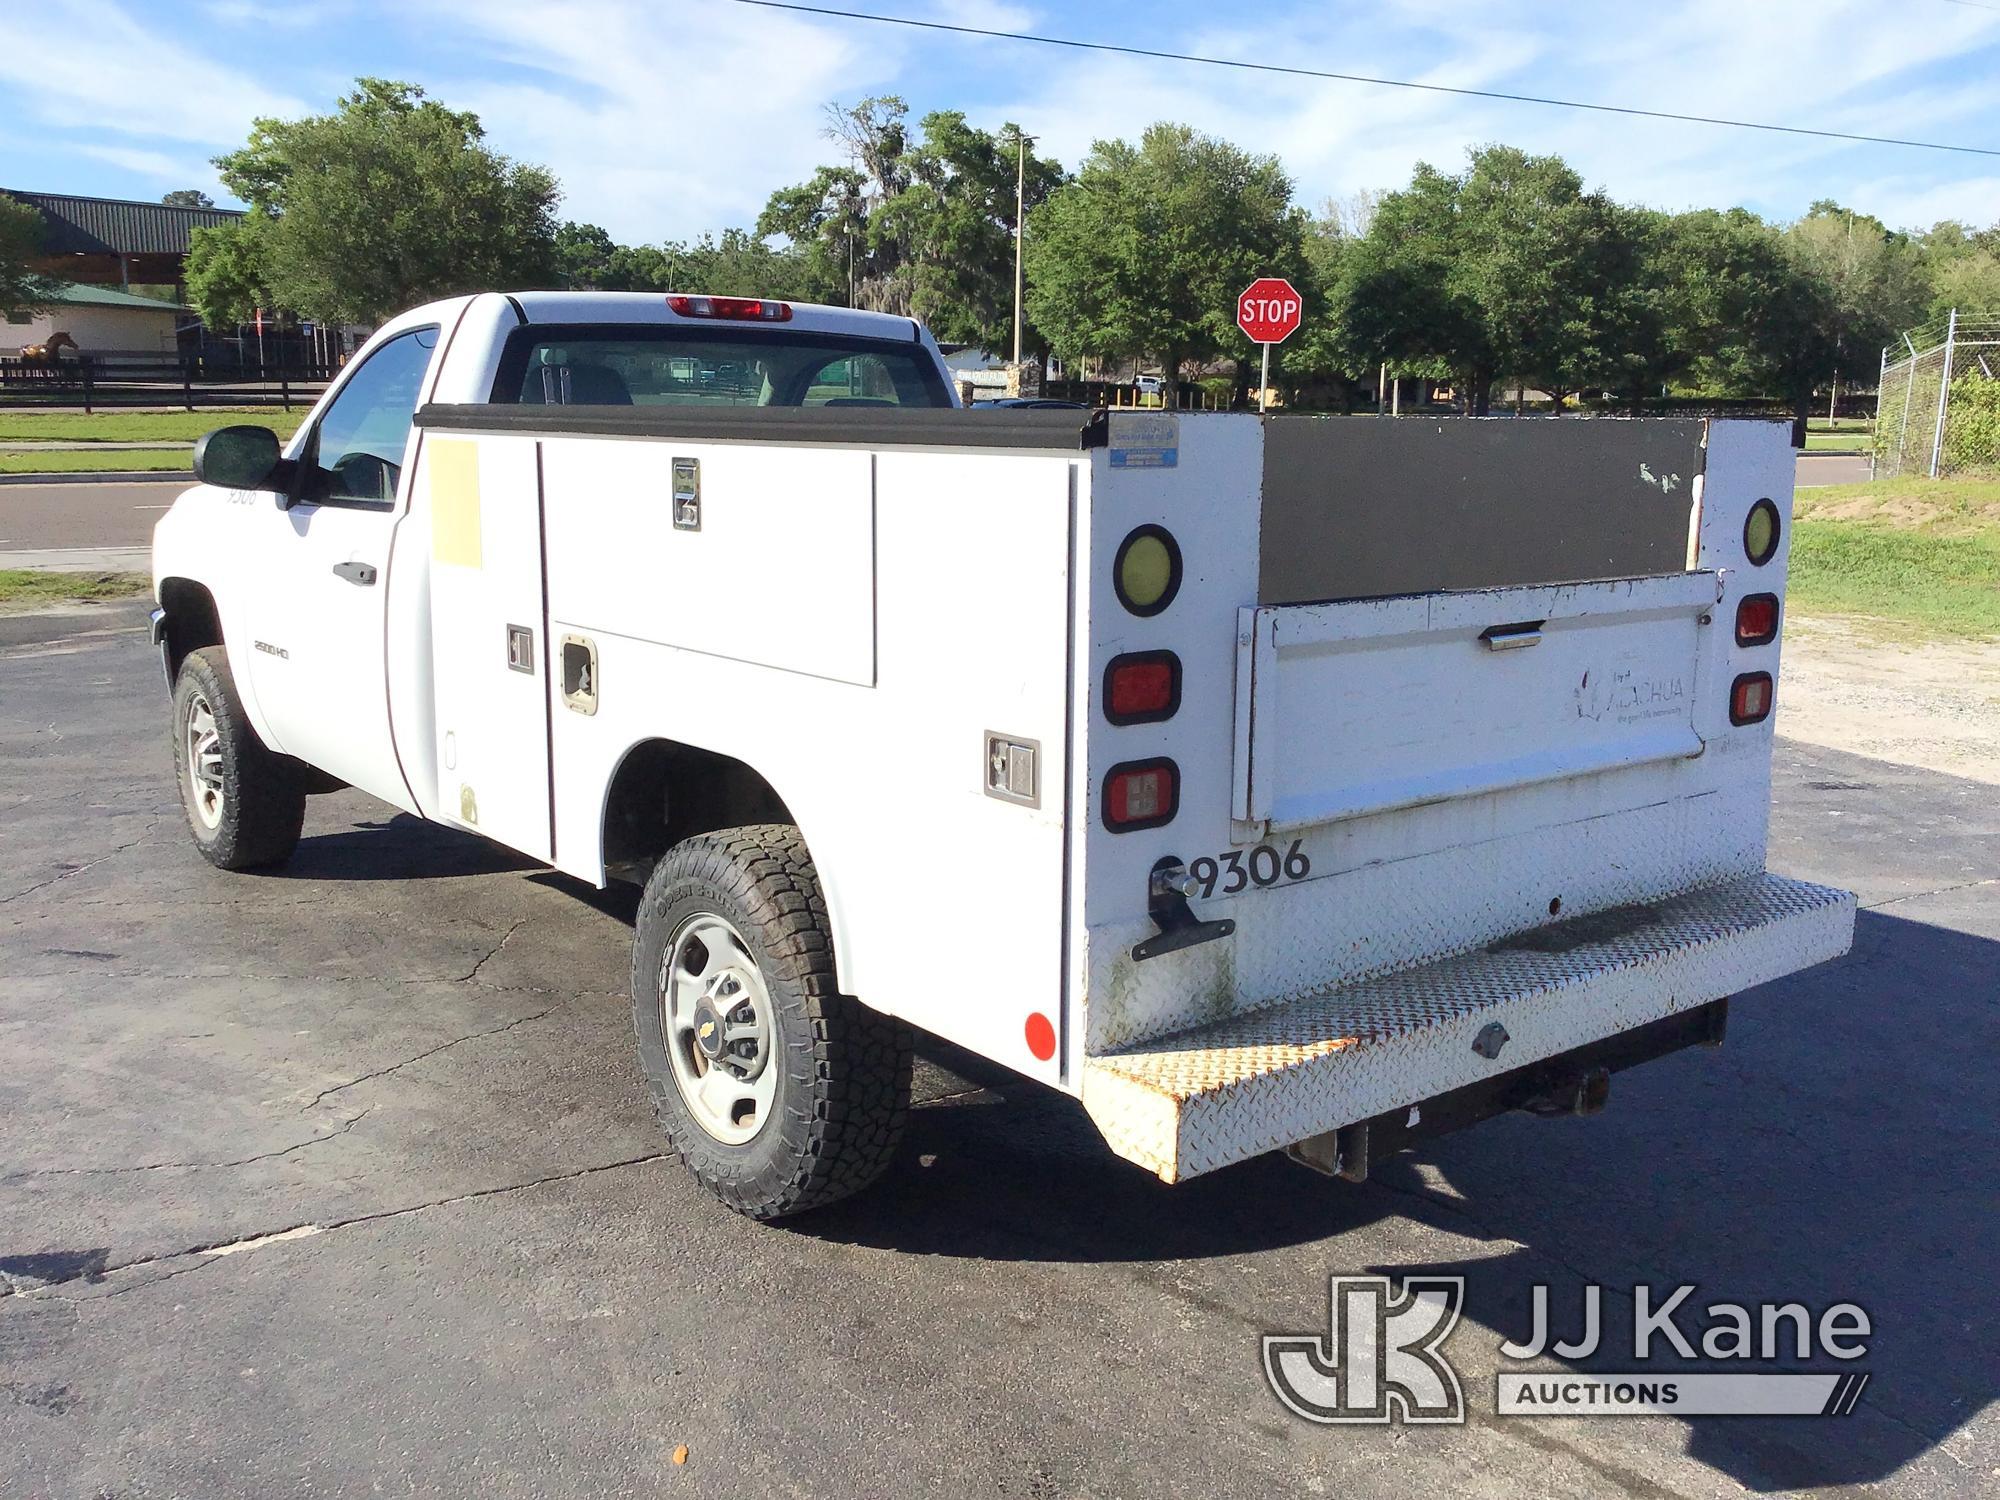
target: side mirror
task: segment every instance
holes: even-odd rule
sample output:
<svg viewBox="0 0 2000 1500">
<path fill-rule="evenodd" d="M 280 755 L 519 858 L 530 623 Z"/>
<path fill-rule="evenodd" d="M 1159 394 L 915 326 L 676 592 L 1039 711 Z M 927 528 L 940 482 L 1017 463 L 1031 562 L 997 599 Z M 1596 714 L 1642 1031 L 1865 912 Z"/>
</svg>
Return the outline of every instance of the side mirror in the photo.
<svg viewBox="0 0 2000 1500">
<path fill-rule="evenodd" d="M 255 425 L 237 425 L 210 431 L 194 443 L 192 468 L 198 482 L 225 488 L 240 489 L 277 489 L 281 452 L 277 436 L 268 428 Z"/>
</svg>

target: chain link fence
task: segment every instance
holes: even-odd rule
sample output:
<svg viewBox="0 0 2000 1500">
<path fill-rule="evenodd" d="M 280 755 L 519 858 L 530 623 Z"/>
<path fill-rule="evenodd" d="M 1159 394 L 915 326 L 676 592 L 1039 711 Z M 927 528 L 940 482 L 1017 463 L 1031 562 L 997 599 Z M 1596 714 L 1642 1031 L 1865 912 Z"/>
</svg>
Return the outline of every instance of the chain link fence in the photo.
<svg viewBox="0 0 2000 1500">
<path fill-rule="evenodd" d="M 1876 478 L 1923 477 L 2000 473 L 2000 317 L 1972 317 L 1953 311 L 1945 320 L 1905 333 L 1900 348 L 1885 349 L 1878 393 L 1874 443 L 1874 471 Z"/>
</svg>

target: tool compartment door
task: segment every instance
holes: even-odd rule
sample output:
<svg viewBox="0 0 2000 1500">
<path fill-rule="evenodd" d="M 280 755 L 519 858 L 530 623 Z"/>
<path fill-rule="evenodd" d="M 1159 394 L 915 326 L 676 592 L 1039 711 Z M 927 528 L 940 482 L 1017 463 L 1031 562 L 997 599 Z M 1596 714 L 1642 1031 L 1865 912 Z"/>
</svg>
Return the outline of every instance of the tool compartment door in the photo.
<svg viewBox="0 0 2000 1500">
<path fill-rule="evenodd" d="M 1244 609 L 1240 614 L 1234 812 L 1239 821 L 1278 831 L 1703 753 L 1694 718 L 1718 585 L 1713 571 L 1659 577 Z"/>
<path fill-rule="evenodd" d="M 551 651 L 546 629 L 539 445 L 531 439 L 498 436 L 473 439 L 431 433 L 424 442 L 420 483 L 427 486 L 431 555 L 431 609 L 439 817 L 472 829 L 539 859 L 552 859 L 548 673 Z"/>
</svg>

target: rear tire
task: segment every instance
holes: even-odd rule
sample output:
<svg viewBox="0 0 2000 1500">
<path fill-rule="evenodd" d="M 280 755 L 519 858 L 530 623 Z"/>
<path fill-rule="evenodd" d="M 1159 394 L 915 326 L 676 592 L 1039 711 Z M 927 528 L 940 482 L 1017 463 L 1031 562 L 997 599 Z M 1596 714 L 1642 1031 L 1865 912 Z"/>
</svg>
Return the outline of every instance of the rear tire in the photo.
<svg viewBox="0 0 2000 1500">
<path fill-rule="evenodd" d="M 697 1180 L 737 1212 L 765 1221 L 823 1206 L 869 1186 L 890 1164 L 907 1120 L 912 1058 L 910 1030 L 838 991 L 825 903 L 810 856 L 796 827 L 773 823 L 691 836 L 664 855 L 648 880 L 637 917 L 632 980 L 636 1045 L 659 1120 L 674 1153 Z"/>
<path fill-rule="evenodd" d="M 189 827 L 197 848 L 210 863 L 225 870 L 239 871 L 275 865 L 289 857 L 300 838 L 306 796 L 296 763 L 267 749 L 250 724 L 234 684 L 225 647 L 215 646 L 193 651 L 183 660 L 176 680 L 173 707 L 173 745 L 176 774 Z"/>
</svg>

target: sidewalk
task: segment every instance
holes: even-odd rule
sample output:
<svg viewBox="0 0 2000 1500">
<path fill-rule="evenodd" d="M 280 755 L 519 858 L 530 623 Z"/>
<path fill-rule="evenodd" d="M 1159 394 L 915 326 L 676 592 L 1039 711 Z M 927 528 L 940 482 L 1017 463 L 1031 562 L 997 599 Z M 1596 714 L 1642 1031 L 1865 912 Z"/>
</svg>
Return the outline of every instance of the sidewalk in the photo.
<svg viewBox="0 0 2000 1500">
<path fill-rule="evenodd" d="M 59 572 L 121 572 L 150 573 L 152 566 L 150 547 L 87 547 L 83 548 L 49 548 L 0 551 L 0 570 L 39 570 Z"/>
<path fill-rule="evenodd" d="M 124 450 L 133 451 L 171 450 L 186 447 L 191 449 L 191 444 L 165 440 L 145 441 L 83 441 L 56 439 L 0 441 L 0 452 L 34 452 L 47 451 L 82 452 Z"/>
</svg>

